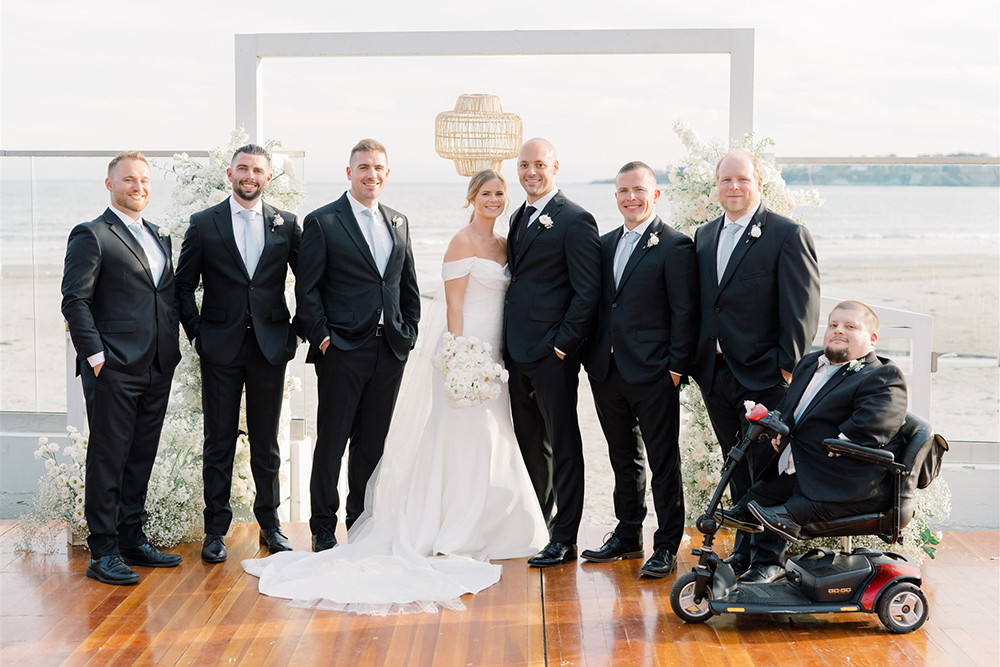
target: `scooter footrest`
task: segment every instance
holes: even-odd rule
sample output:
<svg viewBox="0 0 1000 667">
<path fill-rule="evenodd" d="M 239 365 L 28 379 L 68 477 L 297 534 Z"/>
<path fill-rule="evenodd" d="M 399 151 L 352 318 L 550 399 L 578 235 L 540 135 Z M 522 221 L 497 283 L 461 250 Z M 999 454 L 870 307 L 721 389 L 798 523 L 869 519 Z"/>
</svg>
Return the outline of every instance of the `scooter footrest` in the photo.
<svg viewBox="0 0 1000 667">
<path fill-rule="evenodd" d="M 833 603 L 828 602 L 818 603 L 803 595 L 785 580 L 769 584 L 739 584 L 727 596 L 709 601 L 709 605 L 714 613 L 765 613 L 804 614 L 850 612 L 863 611 L 860 606 L 849 601 Z"/>
</svg>

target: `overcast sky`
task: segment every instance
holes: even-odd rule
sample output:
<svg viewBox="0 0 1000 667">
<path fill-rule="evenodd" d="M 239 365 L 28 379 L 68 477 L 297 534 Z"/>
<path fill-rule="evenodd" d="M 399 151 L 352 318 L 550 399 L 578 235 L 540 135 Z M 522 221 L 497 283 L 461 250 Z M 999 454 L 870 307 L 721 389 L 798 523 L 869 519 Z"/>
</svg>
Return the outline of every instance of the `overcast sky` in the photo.
<svg viewBox="0 0 1000 667">
<path fill-rule="evenodd" d="M 755 28 L 755 131 L 776 140 L 778 155 L 815 156 L 1000 152 L 1000 2 L 921 3 L 879 0 L 808 3 L 768 2 L 570 1 L 510 0 L 494 3 L 442 0 L 235 2 L 37 2 L 5 0 L 2 5 L 2 59 L 0 145 L 5 149 L 90 149 L 203 150 L 226 142 L 234 123 L 234 35 L 245 33 L 643 28 Z M 499 94 L 506 109 L 523 117 L 525 137 L 545 136 L 557 143 L 564 183 L 609 177 L 629 159 L 642 159 L 660 168 L 682 153 L 670 126 L 683 116 L 705 137 L 724 136 L 728 127 L 728 56 L 664 56 L 433 57 L 429 58 L 305 59 L 267 60 L 263 68 L 265 135 L 306 153 L 309 180 L 341 180 L 349 146 L 365 135 L 387 143 L 394 180 L 445 181 L 457 178 L 452 165 L 434 154 L 433 120 L 437 112 L 451 108 L 460 92 Z"/>
</svg>

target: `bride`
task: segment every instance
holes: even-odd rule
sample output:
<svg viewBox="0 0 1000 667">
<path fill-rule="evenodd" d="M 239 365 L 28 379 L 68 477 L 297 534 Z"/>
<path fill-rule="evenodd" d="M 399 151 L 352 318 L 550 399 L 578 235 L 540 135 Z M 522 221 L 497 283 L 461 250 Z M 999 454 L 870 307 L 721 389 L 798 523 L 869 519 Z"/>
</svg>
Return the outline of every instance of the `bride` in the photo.
<svg viewBox="0 0 1000 667">
<path fill-rule="evenodd" d="M 364 513 L 349 531 L 349 544 L 318 553 L 292 551 L 241 562 L 247 573 L 259 577 L 260 593 L 292 600 L 292 605 L 378 615 L 465 608 L 459 596 L 480 591 L 499 581 L 502 567 L 489 561 L 534 555 L 548 540 L 548 533 L 514 436 L 506 384 L 499 397 L 469 408 L 457 409 L 448 404 L 432 360 L 445 327 L 455 336 L 475 337 L 491 345 L 494 359 L 502 364 L 501 336 L 504 296 L 510 277 L 505 265 L 506 241 L 494 232 L 495 222 L 507 207 L 506 184 L 499 172 L 484 169 L 470 179 L 466 199 L 473 210 L 470 223 L 452 237 L 442 267 L 446 308 L 432 307 L 422 326 L 424 338 L 411 355 L 381 462 L 368 485 Z"/>
</svg>

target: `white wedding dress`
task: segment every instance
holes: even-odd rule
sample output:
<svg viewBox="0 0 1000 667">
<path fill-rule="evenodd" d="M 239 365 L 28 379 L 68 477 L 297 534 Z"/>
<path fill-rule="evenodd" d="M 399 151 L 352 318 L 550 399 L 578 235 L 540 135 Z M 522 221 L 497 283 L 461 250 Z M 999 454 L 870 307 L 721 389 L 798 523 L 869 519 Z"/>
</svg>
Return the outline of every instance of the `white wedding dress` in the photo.
<svg viewBox="0 0 1000 667">
<path fill-rule="evenodd" d="M 282 552 L 266 558 L 242 561 L 245 572 L 258 577 L 261 594 L 290 599 L 293 605 L 379 615 L 465 608 L 459 596 L 480 591 L 499 581 L 502 567 L 488 561 L 531 556 L 548 542 L 548 532 L 513 433 L 506 384 L 498 398 L 470 408 L 454 409 L 448 404 L 431 360 L 444 330 L 444 301 L 438 298 L 421 325 L 426 342 L 411 353 L 381 462 L 369 482 L 364 513 L 349 532 L 349 543 L 315 554 L 302 551 Z M 506 267 L 482 258 L 472 257 L 442 264 L 444 281 L 469 276 L 463 309 L 463 334 L 490 343 L 496 360 L 501 362 L 501 335 L 504 295 L 510 279 Z"/>
</svg>

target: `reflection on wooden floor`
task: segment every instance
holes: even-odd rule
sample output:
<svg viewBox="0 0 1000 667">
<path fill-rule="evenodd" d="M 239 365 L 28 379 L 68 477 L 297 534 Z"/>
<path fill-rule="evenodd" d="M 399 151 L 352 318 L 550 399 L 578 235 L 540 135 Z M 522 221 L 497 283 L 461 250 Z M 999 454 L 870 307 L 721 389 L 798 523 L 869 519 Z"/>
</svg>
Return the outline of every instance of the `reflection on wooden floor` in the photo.
<svg viewBox="0 0 1000 667">
<path fill-rule="evenodd" d="M 239 560 L 260 556 L 255 524 L 239 524 L 229 539 L 229 562 L 213 566 L 200 561 L 200 544 L 184 544 L 175 550 L 185 558 L 182 567 L 172 570 L 139 569 L 143 581 L 132 587 L 105 586 L 83 576 L 89 553 L 78 547 L 50 556 L 15 554 L 15 522 L 0 522 L 0 664 L 4 667 L 167 665 L 265 665 L 305 667 L 312 665 L 653 665 L 1000 665 L 1000 533 L 947 532 L 937 559 L 924 564 L 924 588 L 930 602 L 930 619 L 921 630 L 903 637 L 887 633 L 874 615 L 776 616 L 719 616 L 702 625 L 684 625 L 669 610 L 669 591 L 675 577 L 652 581 L 638 578 L 639 560 L 610 564 L 578 563 L 542 571 L 527 568 L 524 560 L 505 562 L 501 583 L 465 600 L 467 611 L 375 618 L 289 608 L 284 601 L 258 595 L 254 578 L 243 575 Z M 296 548 L 307 548 L 309 537 L 305 523 L 285 526 Z M 600 545 L 606 529 L 584 528 L 580 549 Z M 682 551 L 681 572 L 691 568 L 688 545 Z"/>
</svg>

